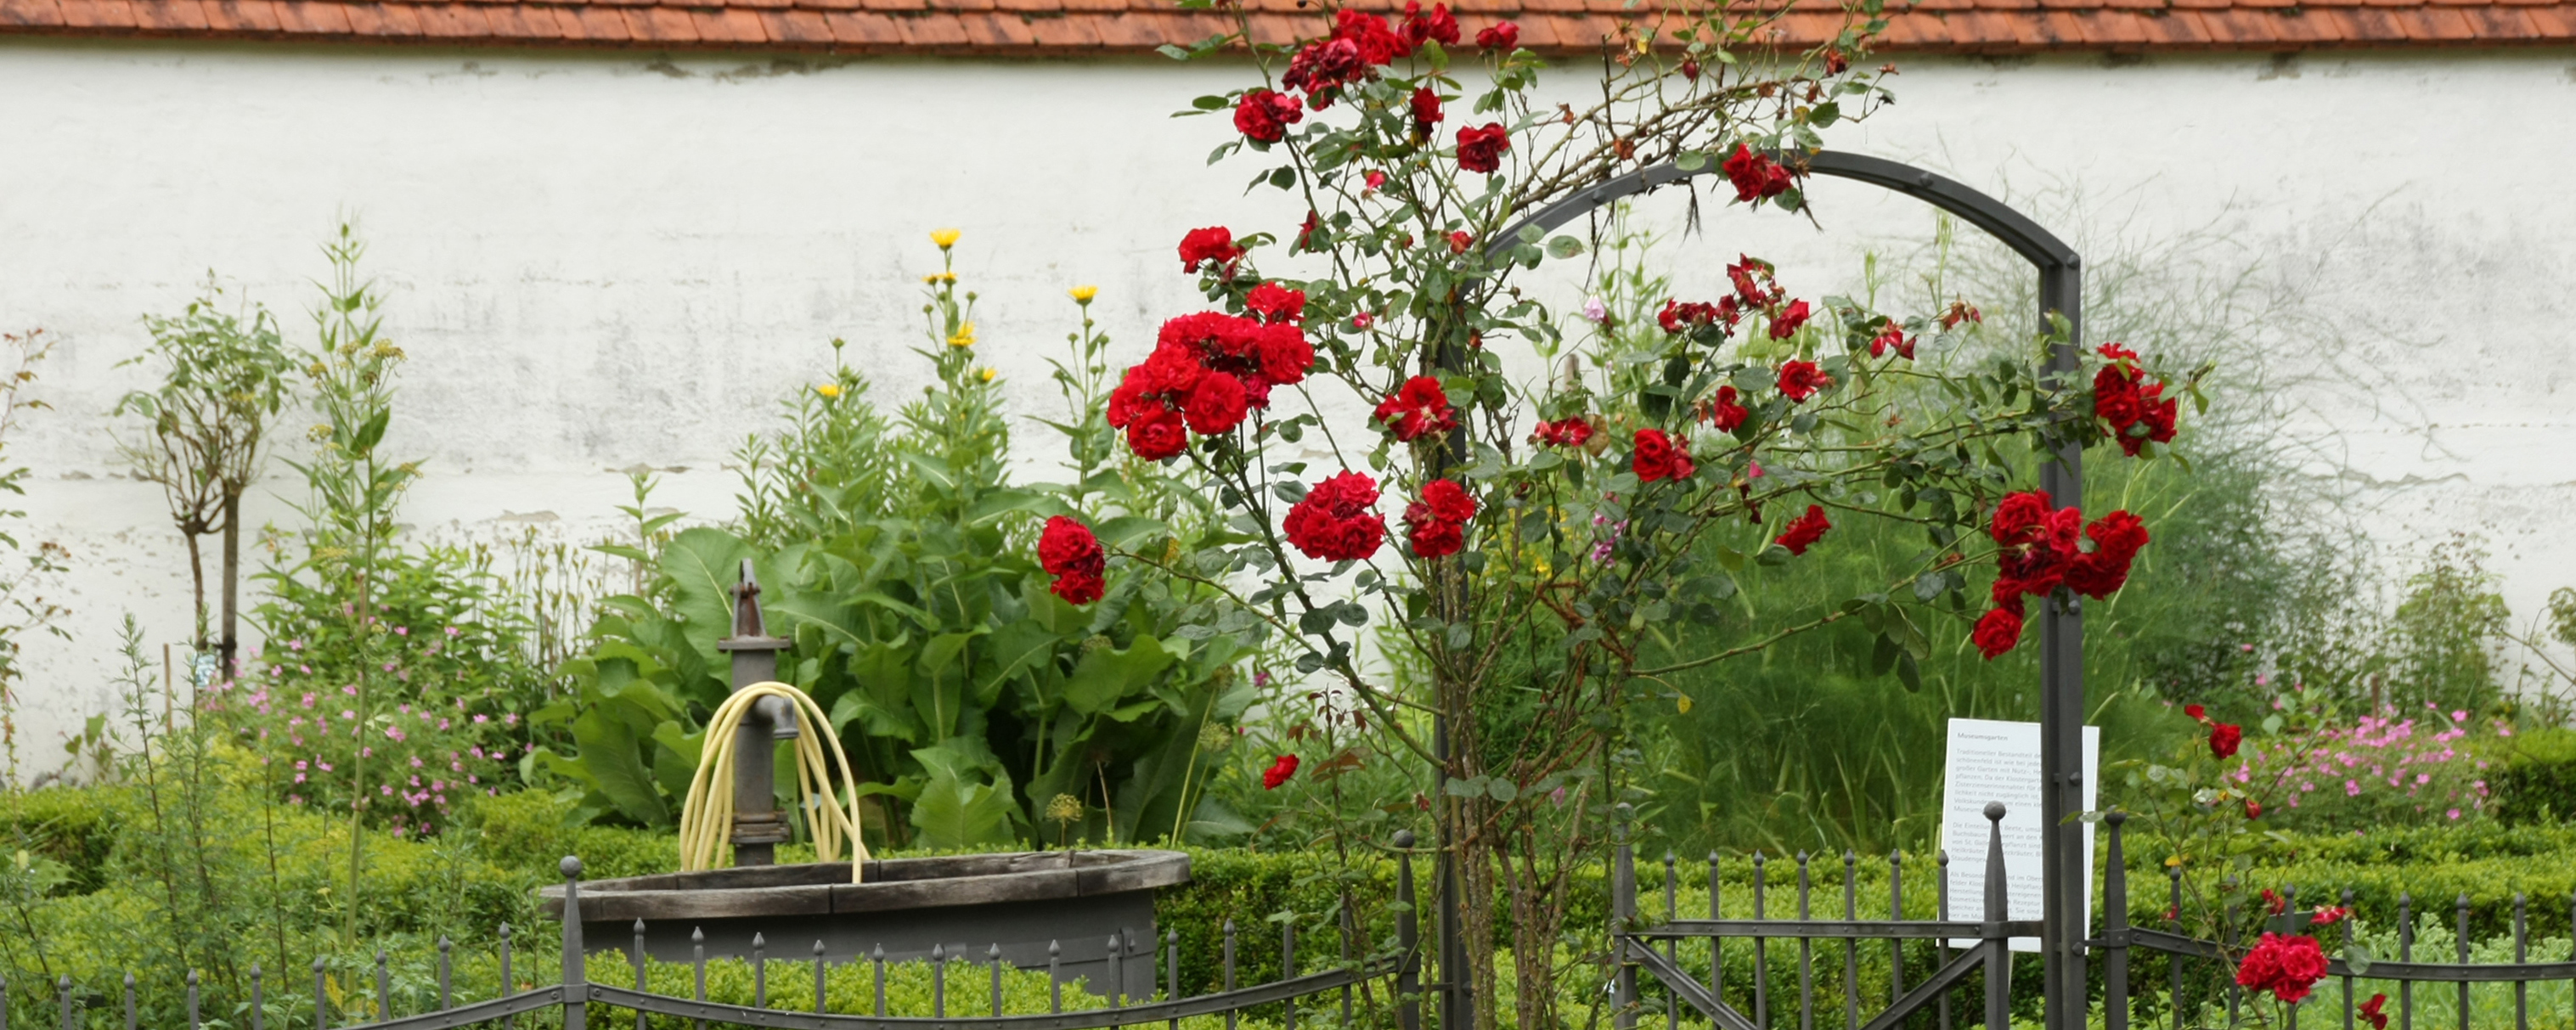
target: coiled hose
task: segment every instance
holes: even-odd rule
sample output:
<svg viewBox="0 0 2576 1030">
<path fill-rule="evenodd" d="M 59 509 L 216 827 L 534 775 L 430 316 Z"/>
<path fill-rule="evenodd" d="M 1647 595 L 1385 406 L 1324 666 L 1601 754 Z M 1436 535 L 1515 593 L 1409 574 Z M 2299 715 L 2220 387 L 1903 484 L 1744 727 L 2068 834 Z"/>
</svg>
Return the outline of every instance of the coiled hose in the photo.
<svg viewBox="0 0 2576 1030">
<path fill-rule="evenodd" d="M 853 848 L 851 883 L 861 883 L 868 852 L 860 835 L 855 776 L 823 710 L 805 693 L 785 683 L 772 681 L 753 684 L 733 692 L 709 719 L 701 760 L 684 801 L 679 826 L 682 871 L 704 871 L 731 863 L 729 838 L 734 818 L 735 741 L 739 725 L 762 699 L 778 696 L 792 704 L 809 731 L 799 735 L 794 749 L 800 803 L 820 862 L 838 862 L 844 836 Z M 843 783 L 853 787 L 845 799 L 833 790 L 824 751 L 826 741 Z"/>
</svg>

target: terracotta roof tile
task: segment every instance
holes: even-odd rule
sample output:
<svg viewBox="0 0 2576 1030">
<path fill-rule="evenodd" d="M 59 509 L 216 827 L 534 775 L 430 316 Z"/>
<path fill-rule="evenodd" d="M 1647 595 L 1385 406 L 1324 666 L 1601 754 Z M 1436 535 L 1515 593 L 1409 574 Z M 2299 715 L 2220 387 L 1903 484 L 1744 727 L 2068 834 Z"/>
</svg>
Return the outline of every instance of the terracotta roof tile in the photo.
<svg viewBox="0 0 2576 1030">
<path fill-rule="evenodd" d="M 0 0 L 0 33 L 342 42 L 428 41 L 488 45 L 560 43 L 600 46 L 921 52 L 1027 56 L 1148 53 L 1165 43 L 1189 43 L 1233 28 L 1230 15 L 1177 9 L 1164 0 Z M 1892 0 L 1878 48 L 1896 52 L 2021 53 L 2112 49 L 2122 51 L 2576 44 L 2576 0 Z M 1501 19 L 1521 24 L 1523 44 L 1546 52 L 1588 52 L 1624 31 L 1664 24 L 1660 6 L 1620 0 L 1455 0 L 1469 33 Z M 1803 49 L 1829 41 L 1846 27 L 1839 0 L 1758 0 L 1735 10 L 1779 12 L 1777 20 L 1754 33 L 1758 45 Z M 1288 43 L 1323 29 L 1319 0 L 1241 0 L 1255 40 Z M 1360 7 L 1392 14 L 1402 0 L 1352 0 Z"/>
</svg>

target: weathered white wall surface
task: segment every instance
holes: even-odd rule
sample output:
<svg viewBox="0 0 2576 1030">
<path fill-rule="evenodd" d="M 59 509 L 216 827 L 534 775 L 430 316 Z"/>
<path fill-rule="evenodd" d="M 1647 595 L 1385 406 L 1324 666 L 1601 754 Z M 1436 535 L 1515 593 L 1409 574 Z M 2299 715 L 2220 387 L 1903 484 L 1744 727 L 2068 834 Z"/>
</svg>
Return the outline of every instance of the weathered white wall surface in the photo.
<svg viewBox="0 0 2576 1030">
<path fill-rule="evenodd" d="M 142 346 L 139 314 L 178 309 L 212 268 L 281 312 L 301 339 L 321 240 L 337 212 L 362 218 L 371 268 L 392 290 L 389 331 L 410 352 L 392 450 L 428 459 L 406 519 L 426 532 L 496 535 L 530 526 L 584 540 L 612 521 L 629 466 L 667 470 L 657 502 L 715 518 L 731 509 L 726 454 L 790 390 L 828 368 L 827 339 L 844 336 L 890 400 L 919 388 L 917 275 L 936 267 L 926 230 L 961 226 L 960 267 L 982 294 L 983 354 L 1010 375 L 1027 412 L 1053 408 L 1042 366 L 1072 322 L 1066 286 L 1099 283 L 1103 323 L 1132 351 L 1196 299 L 1171 253 L 1180 232 L 1205 223 L 1284 232 L 1296 212 L 1239 190 L 1249 169 L 1202 167 L 1226 124 L 1165 114 L 1232 79 L 1225 70 L 1136 63 L 821 62 L 578 54 L 102 45 L 11 40 L 0 53 L 0 328 L 45 327 L 64 338 L 9 456 L 33 466 L 32 535 L 70 546 L 77 571 L 57 585 L 75 640 L 31 642 L 31 745 L 105 705 L 114 622 L 131 609 L 160 641 L 185 637 L 185 568 L 153 487 L 121 478 L 103 413 L 141 371 L 113 367 Z M 2401 547 L 2423 526 L 2485 532 L 2518 614 L 2576 576 L 2567 512 L 2576 509 L 2576 187 L 2576 55 L 2494 51 L 2441 55 L 1904 61 L 1900 105 L 1834 144 L 1923 163 L 1999 191 L 2078 183 L 2099 224 L 2060 227 L 2077 240 L 2148 239 L 2211 226 L 2275 268 L 2297 272 L 2311 306 L 2353 332 L 2285 357 L 2288 374 L 2335 361 L 2366 388 L 2311 389 L 2312 420 L 2340 431 L 2334 474 L 2361 482 L 2382 536 Z M 1722 219 L 1687 254 L 1769 253 L 1809 295 L 1849 280 L 1859 247 L 1925 231 L 1920 210 L 1860 187 L 1825 185 L 1817 194 L 1834 236 L 1786 219 Z M 275 473 L 254 517 L 290 521 L 296 483 Z M 1716 266 L 1692 258 L 1687 276 L 1713 280 Z"/>
</svg>

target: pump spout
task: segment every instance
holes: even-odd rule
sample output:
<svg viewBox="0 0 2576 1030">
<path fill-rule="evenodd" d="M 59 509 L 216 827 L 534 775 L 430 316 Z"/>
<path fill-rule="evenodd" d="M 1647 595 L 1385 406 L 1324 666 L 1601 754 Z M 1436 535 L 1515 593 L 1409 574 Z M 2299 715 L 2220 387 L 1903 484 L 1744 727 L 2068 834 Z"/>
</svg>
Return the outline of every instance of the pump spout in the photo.
<svg viewBox="0 0 2576 1030">
<path fill-rule="evenodd" d="M 755 702 L 752 717 L 741 720 L 734 733 L 734 816 L 731 837 L 736 865 L 773 865 L 775 845 L 789 838 L 788 826 L 776 810 L 774 767 L 774 741 L 795 738 L 799 733 L 792 706 L 783 699 L 772 697 Z M 793 645 L 791 641 L 768 636 L 758 600 L 760 590 L 753 561 L 743 559 L 734 593 L 733 635 L 718 642 L 718 649 L 731 655 L 731 688 L 737 692 L 756 684 L 777 681 L 778 654 Z"/>
</svg>

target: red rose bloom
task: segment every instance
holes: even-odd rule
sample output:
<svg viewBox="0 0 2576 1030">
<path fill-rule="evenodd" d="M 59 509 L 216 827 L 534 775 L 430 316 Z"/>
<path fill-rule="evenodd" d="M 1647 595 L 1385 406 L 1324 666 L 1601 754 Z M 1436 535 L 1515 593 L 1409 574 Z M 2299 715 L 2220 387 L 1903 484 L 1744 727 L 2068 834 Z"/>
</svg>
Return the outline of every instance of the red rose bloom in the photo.
<svg viewBox="0 0 2576 1030">
<path fill-rule="evenodd" d="M 1882 357 L 1891 350 L 1906 360 L 1914 360 L 1917 340 L 1906 335 L 1902 324 L 1892 319 L 1887 319 L 1870 342 L 1870 352 L 1873 357 Z"/>
<path fill-rule="evenodd" d="M 2249 821 L 2259 819 L 2264 809 L 2259 802 L 2251 798 L 2247 798 L 2244 803 L 2245 816 Z"/>
<path fill-rule="evenodd" d="M 1233 375 L 1222 372 L 1212 372 L 1202 377 L 1183 408 L 1187 424 L 1192 431 L 1204 435 L 1215 435 L 1230 432 L 1244 420 L 1248 411 L 1249 399 L 1243 383 Z"/>
<path fill-rule="evenodd" d="M 2186 716 L 2196 721 L 2206 722 L 2205 706 L 2196 703 L 2185 705 L 2184 710 Z"/>
<path fill-rule="evenodd" d="M 1478 31 L 1476 42 L 1479 47 L 1487 50 L 1508 53 L 1516 49 L 1519 30 L 1515 22 L 1502 21 Z"/>
<path fill-rule="evenodd" d="M 1430 376 L 1416 376 L 1407 380 L 1400 389 L 1377 406 L 1372 416 L 1401 442 L 1410 442 L 1428 434 L 1447 431 L 1457 426 L 1455 414 L 1438 379 Z"/>
<path fill-rule="evenodd" d="M 1187 233 L 1179 245 L 1178 252 L 1186 272 L 1197 272 L 1211 264 L 1223 266 L 1225 274 L 1231 275 L 1233 266 L 1245 253 L 1244 249 L 1235 245 L 1229 228 L 1219 226 L 1194 229 Z"/>
<path fill-rule="evenodd" d="M 1694 328 L 1722 324 L 1731 328 L 1735 320 L 1735 313 L 1730 306 L 1700 302 L 1684 303 L 1669 299 L 1657 317 L 1658 324 L 1668 333 L 1678 334 Z"/>
<path fill-rule="evenodd" d="M 1126 428 L 1127 438 L 1132 451 L 1140 457 L 1153 462 L 1176 457 L 1187 449 L 1187 431 L 1182 413 L 1162 407 L 1132 421 Z"/>
<path fill-rule="evenodd" d="M 1348 8 L 1335 11 L 1334 38 L 1351 41 L 1356 45 L 1363 60 L 1370 66 L 1386 65 L 1410 52 L 1412 48 L 1389 25 L 1383 17 Z"/>
<path fill-rule="evenodd" d="M 1972 641 L 1986 660 L 1990 660 L 2016 647 L 2023 628 L 2023 618 L 2019 613 L 1999 608 L 1988 611 L 1976 624 L 1972 632 Z"/>
<path fill-rule="evenodd" d="M 2374 995 L 2357 1009 L 2358 1014 L 2376 1030 L 2387 1030 L 2388 1016 L 2382 1011 L 2387 999 L 2383 992 Z"/>
<path fill-rule="evenodd" d="M 1485 126 L 1460 128 L 1457 139 L 1457 159 L 1462 169 L 1473 172 L 1491 174 L 1499 169 L 1501 157 L 1509 148 L 1509 133 L 1498 123 L 1489 122 Z"/>
<path fill-rule="evenodd" d="M 1832 386 L 1835 380 L 1823 373 L 1815 363 L 1801 360 L 1791 360 L 1783 364 L 1779 372 L 1778 387 L 1782 393 L 1794 402 L 1802 402 L 1820 390 Z"/>
<path fill-rule="evenodd" d="M 1301 382 L 1314 363 L 1314 353 L 1312 345 L 1295 325 L 1273 324 L 1260 333 L 1255 346 L 1255 353 L 1262 377 L 1270 384 L 1292 384 Z M 1266 400 L 1267 385 L 1262 392 Z"/>
<path fill-rule="evenodd" d="M 1476 511 L 1475 499 L 1455 482 L 1445 478 L 1431 481 L 1424 486 L 1422 500 L 1408 505 L 1404 517 L 1410 543 L 1418 557 L 1434 560 L 1455 553 L 1463 547 L 1463 527 Z"/>
<path fill-rule="evenodd" d="M 2327 976 L 2328 961 L 2319 943 L 2313 937 L 2266 932 L 2240 965 L 2237 975 L 2238 985 L 2257 992 L 2269 990 L 2282 1002 L 2294 1004 L 2309 996 L 2315 983 Z M 2249 804 L 2249 812 L 2259 813 L 2259 809 Z"/>
<path fill-rule="evenodd" d="M 1739 143 L 1735 151 L 1723 162 L 1722 170 L 1736 188 L 1739 203 L 1777 196 L 1794 185 L 1789 172 L 1766 155 L 1751 152 L 1747 145 Z"/>
<path fill-rule="evenodd" d="M 1588 442 L 1593 434 L 1593 427 L 1585 417 L 1575 416 L 1552 422 L 1542 422 L 1538 424 L 1532 439 L 1545 446 L 1568 447 L 1579 447 Z"/>
<path fill-rule="evenodd" d="M 1055 515 L 1045 525 L 1037 548 L 1041 567 L 1055 578 L 1050 590 L 1070 603 L 1082 606 L 1097 600 L 1104 594 L 1105 555 L 1092 530 L 1075 518 Z"/>
<path fill-rule="evenodd" d="M 1419 0 L 1407 0 L 1403 13 L 1402 36 L 1409 45 L 1417 49 L 1427 41 L 1436 41 L 1446 46 L 1454 46 L 1459 42 L 1461 30 L 1454 16 L 1445 4 L 1435 4 L 1428 15 L 1421 14 Z"/>
<path fill-rule="evenodd" d="M 1314 234 L 1321 228 L 1319 214 L 1312 209 L 1302 222 L 1291 248 L 1292 252 L 1315 252 L 1320 249 L 1314 241 Z"/>
<path fill-rule="evenodd" d="M 1774 269 L 1771 263 L 1740 254 L 1739 262 L 1727 265 L 1726 272 L 1735 291 L 1736 300 L 1746 308 L 1763 308 L 1780 300 L 1784 295 L 1773 280 Z"/>
<path fill-rule="evenodd" d="M 1295 323 L 1301 321 L 1306 298 L 1304 292 L 1286 288 L 1275 282 L 1265 282 L 1250 290 L 1245 299 L 1245 307 L 1272 323 Z"/>
<path fill-rule="evenodd" d="M 1644 429 L 1636 432 L 1633 440 L 1632 469 L 1642 482 L 1649 483 L 1658 481 L 1687 479 L 1695 473 L 1695 466 L 1688 455 L 1686 438 L 1677 442 L 1659 429 Z"/>
<path fill-rule="evenodd" d="M 1807 322 L 1811 314 L 1810 306 L 1805 300 L 1795 300 L 1772 318 L 1769 328 L 1770 337 L 1776 340 L 1788 338 Z"/>
<path fill-rule="evenodd" d="M 1444 116 L 1440 99 L 1434 91 L 1427 86 L 1418 88 L 1411 94 L 1409 105 L 1414 121 L 1414 132 L 1417 140 L 1429 138 L 1432 126 L 1442 121 Z"/>
<path fill-rule="evenodd" d="M 1258 142 L 1273 143 L 1283 139 L 1287 127 L 1302 120 L 1305 110 L 1296 98 L 1265 88 L 1256 88 L 1246 92 L 1238 101 L 1234 115 L 1234 126 L 1247 138 Z"/>
<path fill-rule="evenodd" d="M 1818 505 L 1810 504 L 1803 515 L 1792 521 L 1774 541 L 1788 550 L 1794 555 L 1803 555 L 1807 549 L 1819 541 L 1832 526 L 1824 510 Z"/>
<path fill-rule="evenodd" d="M 1266 790 L 1275 790 L 1293 777 L 1300 764 L 1298 757 L 1294 755 L 1279 755 L 1263 775 L 1263 780 Z"/>
<path fill-rule="evenodd" d="M 1707 403 L 1704 416 L 1720 432 L 1732 432 L 1743 424 L 1749 415 L 1749 410 L 1739 402 L 1739 393 L 1732 385 L 1722 385 L 1718 389 L 1714 398 Z"/>
<path fill-rule="evenodd" d="M 1449 245 L 1453 254 L 1463 254 L 1473 247 L 1473 237 L 1465 231 L 1453 231 L 1448 236 Z"/>
<path fill-rule="evenodd" d="M 2208 743 L 2214 757 L 2223 760 L 2235 756 L 2238 752 L 2242 737 L 2242 728 L 2236 724 L 2219 723 L 2211 728 Z"/>
<path fill-rule="evenodd" d="M 1373 478 L 1357 472 L 1342 472 L 1322 481 L 1292 507 L 1282 522 L 1287 541 L 1311 558 L 1336 561 L 1362 560 L 1374 555 L 1385 534 L 1384 520 L 1372 510 L 1380 494 Z"/>
</svg>

